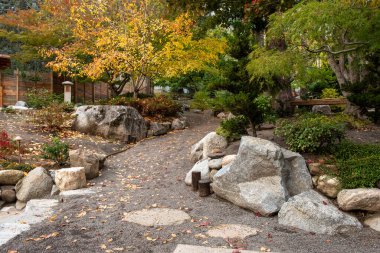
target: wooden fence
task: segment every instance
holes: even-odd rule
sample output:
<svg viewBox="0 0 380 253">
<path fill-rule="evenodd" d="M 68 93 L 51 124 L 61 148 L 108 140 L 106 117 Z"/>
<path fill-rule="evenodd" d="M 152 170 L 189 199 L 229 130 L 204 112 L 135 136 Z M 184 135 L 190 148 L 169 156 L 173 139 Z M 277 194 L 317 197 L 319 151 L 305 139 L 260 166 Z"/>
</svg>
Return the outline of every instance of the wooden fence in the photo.
<svg viewBox="0 0 380 253">
<path fill-rule="evenodd" d="M 63 94 L 63 85 L 60 84 L 65 80 L 51 73 L 39 73 L 40 80 L 36 82 L 30 81 L 22 76 L 20 72 L 16 70 L 11 74 L 0 73 L 0 107 L 5 106 L 14 105 L 18 101 L 25 101 L 26 99 L 25 95 L 28 90 L 33 88 L 40 89 L 46 89 L 56 94 Z M 100 82 L 94 83 L 75 83 L 73 90 L 73 96 L 72 101 L 76 103 L 80 103 L 84 104 L 89 103 L 93 103 L 97 100 L 102 99 L 109 98 L 109 90 L 107 84 Z"/>
</svg>

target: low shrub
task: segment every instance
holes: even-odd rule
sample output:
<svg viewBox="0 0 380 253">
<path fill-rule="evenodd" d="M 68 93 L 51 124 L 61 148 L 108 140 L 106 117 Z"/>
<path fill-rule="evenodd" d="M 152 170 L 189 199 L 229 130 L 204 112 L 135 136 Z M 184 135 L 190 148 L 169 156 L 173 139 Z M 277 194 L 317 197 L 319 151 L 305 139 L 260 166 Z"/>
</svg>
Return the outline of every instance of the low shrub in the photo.
<svg viewBox="0 0 380 253">
<path fill-rule="evenodd" d="M 143 99 L 138 100 L 138 103 L 141 107 L 141 114 L 144 116 L 150 116 L 160 118 L 171 117 L 175 117 L 178 113 L 182 111 L 182 106 L 177 102 L 163 95 L 162 95 L 154 97 Z"/>
<path fill-rule="evenodd" d="M 33 122 L 39 125 L 49 131 L 60 131 L 62 128 L 66 120 L 70 119 L 70 115 L 65 112 L 66 108 L 67 108 L 65 104 L 63 103 L 59 103 L 53 102 L 48 108 L 44 108 L 33 113 Z"/>
<path fill-rule="evenodd" d="M 11 114 L 15 114 L 16 112 L 16 110 L 10 107 L 6 107 L 1 110 L 1 111 L 5 113 Z"/>
<path fill-rule="evenodd" d="M 338 174 L 337 174 L 344 189 L 375 187 L 376 182 L 380 181 L 380 144 L 358 144 L 345 140 L 335 146 L 332 153 L 338 168 Z"/>
<path fill-rule="evenodd" d="M 68 153 L 69 148 L 68 144 L 64 143 L 60 139 L 56 137 L 57 138 L 53 138 L 50 144 L 47 144 L 43 145 L 42 150 L 42 157 L 46 159 L 50 159 L 56 162 L 61 165 L 65 164 L 69 157 L 69 151 Z"/>
<path fill-rule="evenodd" d="M 314 152 L 324 150 L 331 147 L 339 141 L 344 138 L 345 126 L 343 123 L 333 120 L 327 116 L 321 115 L 306 114 L 294 119 L 289 120 L 287 119 L 278 121 L 278 126 L 275 132 L 276 135 L 284 137 L 286 143 L 291 150 L 301 152 Z"/>
<path fill-rule="evenodd" d="M 203 91 L 199 91 L 195 93 L 192 101 L 191 102 L 190 107 L 194 109 L 205 110 L 210 109 L 212 106 L 212 99 L 211 101 L 209 92 Z"/>
<path fill-rule="evenodd" d="M 2 169 L 3 170 L 19 170 L 27 173 L 34 169 L 35 168 L 31 165 L 22 163 L 11 162 L 3 160 L 0 160 L 0 166 Z"/>
<path fill-rule="evenodd" d="M 232 141 L 240 139 L 242 135 L 246 135 L 247 133 L 247 128 L 249 124 L 249 122 L 247 118 L 243 116 L 238 116 L 233 118 L 225 120 L 222 121 L 219 128 L 216 131 L 218 135 L 224 136 L 227 140 Z"/>
<path fill-rule="evenodd" d="M 63 99 L 59 96 L 46 89 L 30 89 L 26 92 L 25 97 L 26 95 L 26 101 L 29 107 L 37 109 L 45 108 L 49 107 L 52 103 L 55 103 L 62 102 Z"/>
<path fill-rule="evenodd" d="M 371 122 L 367 120 L 361 119 L 359 119 L 351 115 L 349 115 L 345 113 L 338 113 L 330 117 L 338 123 L 344 123 L 348 128 L 355 129 L 362 129 L 371 124 Z"/>
<path fill-rule="evenodd" d="M 6 131 L 2 130 L 0 130 L 0 159 L 2 159 L 11 154 L 14 150 L 14 146 L 12 143 L 12 141 Z"/>
</svg>

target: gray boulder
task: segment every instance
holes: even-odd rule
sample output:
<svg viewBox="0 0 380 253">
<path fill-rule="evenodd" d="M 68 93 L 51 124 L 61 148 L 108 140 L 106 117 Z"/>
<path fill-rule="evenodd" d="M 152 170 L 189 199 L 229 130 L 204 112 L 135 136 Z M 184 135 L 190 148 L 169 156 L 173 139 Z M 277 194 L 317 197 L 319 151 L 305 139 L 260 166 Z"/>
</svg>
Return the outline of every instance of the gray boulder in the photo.
<svg viewBox="0 0 380 253">
<path fill-rule="evenodd" d="M 15 186 L 2 186 L 1 189 L 1 199 L 7 203 L 12 203 L 16 201 L 16 193 L 14 187 Z"/>
<path fill-rule="evenodd" d="M 16 185 L 18 181 L 22 179 L 24 176 L 24 172 L 17 170 L 0 170 L 0 185 Z"/>
<path fill-rule="evenodd" d="M 369 211 L 380 212 L 380 189 L 374 188 L 359 188 L 357 189 L 343 190 L 339 192 L 337 199 L 339 207 L 343 210 L 347 211 L 352 210 L 364 210 Z"/>
<path fill-rule="evenodd" d="M 312 108 L 312 112 L 314 113 L 318 113 L 328 115 L 332 113 L 331 109 L 329 105 L 314 105 Z"/>
<path fill-rule="evenodd" d="M 282 148 L 281 150 L 283 154 L 285 163 L 285 168 L 287 175 L 285 176 L 286 186 L 290 196 L 293 196 L 309 190 L 313 189 L 313 185 L 311 176 L 308 169 L 307 165 L 303 157 L 298 153 L 293 152 Z"/>
<path fill-rule="evenodd" d="M 73 167 L 84 167 L 85 171 L 86 179 L 89 180 L 93 179 L 99 176 L 99 171 L 101 168 L 102 163 L 100 157 L 96 154 L 90 151 L 88 151 L 83 149 L 79 149 L 77 150 L 72 150 L 69 152 L 70 164 Z"/>
<path fill-rule="evenodd" d="M 222 168 L 222 159 L 218 158 L 220 159 L 211 159 L 208 164 L 211 171 L 212 170 L 218 170 Z"/>
<path fill-rule="evenodd" d="M 55 183 L 59 190 L 61 191 L 74 190 L 86 187 L 86 182 L 85 169 L 82 167 L 73 167 L 71 168 L 67 168 L 61 169 L 56 171 L 55 176 Z"/>
<path fill-rule="evenodd" d="M 17 199 L 23 202 L 27 202 L 32 199 L 38 199 L 50 194 L 53 184 L 53 180 L 45 169 L 41 167 L 38 167 L 29 172 L 28 175 L 18 182 L 16 186 L 16 193 Z"/>
<path fill-rule="evenodd" d="M 160 123 L 158 122 L 152 122 L 151 121 L 149 130 L 153 136 L 158 136 L 166 134 L 170 131 L 171 127 L 171 123 L 169 122 Z"/>
<path fill-rule="evenodd" d="M 223 151 L 228 145 L 226 138 L 217 134 L 216 132 L 212 132 L 208 134 L 202 139 L 197 143 L 192 146 L 191 151 L 190 157 L 193 162 L 196 162 L 202 159 L 203 159 L 207 158 L 209 154 Z"/>
<path fill-rule="evenodd" d="M 354 217 L 344 213 L 337 208 L 325 197 L 313 190 L 304 192 L 289 199 L 289 201 L 283 205 L 278 215 L 279 224 L 287 226 L 294 227 L 310 232 L 321 234 L 330 234 L 343 233 L 358 230 L 362 228 L 361 223 Z"/>
<path fill-rule="evenodd" d="M 305 162 L 301 155 L 281 148 L 276 144 L 267 140 L 248 136 L 244 136 L 241 141 L 238 153 L 235 159 L 231 159 L 231 163 L 221 169 L 213 178 L 212 186 L 215 193 L 219 196 L 228 200 L 237 205 L 265 215 L 272 215 L 279 211 L 281 207 L 286 201 L 288 197 L 312 189 L 312 181 Z"/>
<path fill-rule="evenodd" d="M 201 172 L 201 179 L 209 179 L 209 172 L 210 172 L 208 164 L 209 160 L 207 159 L 206 159 L 196 163 L 193 167 L 186 175 L 185 182 L 187 185 L 191 185 L 192 183 L 192 173 L 193 171 L 197 171 Z"/>
<path fill-rule="evenodd" d="M 182 130 L 186 128 L 187 127 L 187 123 L 185 118 L 180 119 L 178 118 L 176 119 L 174 119 L 171 124 L 171 128 L 174 130 Z"/>
<path fill-rule="evenodd" d="M 99 135 L 108 138 L 112 138 L 127 142 L 131 142 L 141 140 L 147 136 L 147 126 L 144 119 L 135 108 L 126 106 L 95 105 L 97 106 L 81 106 L 76 109 L 76 118 L 73 125 L 74 129 L 80 132 L 95 135 Z"/>
</svg>

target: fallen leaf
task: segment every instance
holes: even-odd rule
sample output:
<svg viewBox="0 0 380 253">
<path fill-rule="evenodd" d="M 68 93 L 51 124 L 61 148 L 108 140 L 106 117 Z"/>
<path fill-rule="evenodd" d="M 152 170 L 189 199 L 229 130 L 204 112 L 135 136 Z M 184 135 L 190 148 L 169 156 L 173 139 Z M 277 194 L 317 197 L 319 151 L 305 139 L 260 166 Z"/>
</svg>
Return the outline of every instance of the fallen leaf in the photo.
<svg viewBox="0 0 380 253">
<path fill-rule="evenodd" d="M 103 249 L 107 249 L 107 246 L 104 244 L 103 244 L 99 246 L 101 247 L 99 248 Z"/>
</svg>

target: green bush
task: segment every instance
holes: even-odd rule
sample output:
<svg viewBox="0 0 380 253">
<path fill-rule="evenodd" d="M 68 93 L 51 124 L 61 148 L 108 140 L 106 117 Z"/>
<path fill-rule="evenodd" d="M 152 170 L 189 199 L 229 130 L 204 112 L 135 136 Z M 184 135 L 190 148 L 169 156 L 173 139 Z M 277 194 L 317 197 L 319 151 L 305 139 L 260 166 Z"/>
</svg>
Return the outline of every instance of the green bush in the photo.
<svg viewBox="0 0 380 253">
<path fill-rule="evenodd" d="M 141 114 L 144 116 L 160 118 L 171 117 L 175 117 L 179 114 L 178 113 L 182 111 L 182 105 L 177 102 L 164 95 L 160 95 L 155 97 L 137 100 L 138 104 L 141 108 Z"/>
<path fill-rule="evenodd" d="M 3 160 L 0 160 L 0 168 L 1 166 L 3 170 L 19 170 L 27 173 L 34 169 L 35 168 L 31 165 L 22 163 L 11 162 Z"/>
<path fill-rule="evenodd" d="M 211 103 L 212 103 L 211 101 L 209 92 L 203 91 L 199 91 L 195 93 L 193 99 L 190 104 L 191 108 L 196 109 L 204 110 L 209 109 L 212 107 Z"/>
<path fill-rule="evenodd" d="M 53 138 L 50 144 L 44 144 L 42 148 L 42 153 L 43 151 L 42 157 L 46 159 L 50 159 L 56 162 L 61 165 L 65 164 L 69 157 L 69 151 L 68 153 L 69 146 L 58 138 Z"/>
<path fill-rule="evenodd" d="M 278 126 L 275 132 L 276 135 L 284 137 L 286 143 L 291 150 L 301 152 L 314 152 L 324 150 L 327 148 L 331 148 L 336 142 L 344 138 L 345 125 L 330 118 L 324 115 L 317 115 L 307 114 L 291 120 L 282 120 L 278 122 Z"/>
<path fill-rule="evenodd" d="M 66 120 L 68 120 L 70 116 L 65 112 L 66 108 L 67 108 L 65 103 L 61 103 L 53 102 L 48 108 L 44 108 L 34 112 L 33 117 L 33 122 L 36 124 L 49 131 L 60 131 L 62 128 Z"/>
<path fill-rule="evenodd" d="M 347 141 L 343 141 L 334 148 L 333 152 L 339 171 L 338 175 L 344 189 L 349 189 L 365 187 L 374 187 L 376 183 L 380 180 L 380 144 L 358 144 Z"/>
<path fill-rule="evenodd" d="M 345 124 L 348 128 L 355 129 L 362 129 L 366 127 L 368 125 L 372 123 L 367 120 L 361 119 L 359 119 L 351 115 L 349 115 L 345 113 L 338 113 L 332 116 L 331 115 L 332 120 L 336 121 L 337 123 L 341 123 Z"/>
<path fill-rule="evenodd" d="M 322 99 L 329 98 L 339 98 L 339 94 L 337 90 L 334 88 L 326 88 L 322 90 L 322 94 L 321 97 Z"/>
<path fill-rule="evenodd" d="M 26 92 L 25 97 L 26 95 L 26 102 L 30 108 L 31 107 L 37 109 L 45 108 L 49 107 L 52 103 L 56 102 L 62 102 L 62 98 L 59 96 L 46 89 L 31 89 Z"/>
<path fill-rule="evenodd" d="M 247 133 L 247 128 L 249 124 L 249 122 L 247 118 L 243 116 L 238 116 L 231 119 L 223 120 L 220 125 L 220 126 L 216 131 L 218 135 L 224 136 L 227 140 L 232 141 L 240 139 L 242 135 L 246 135 Z"/>
</svg>

